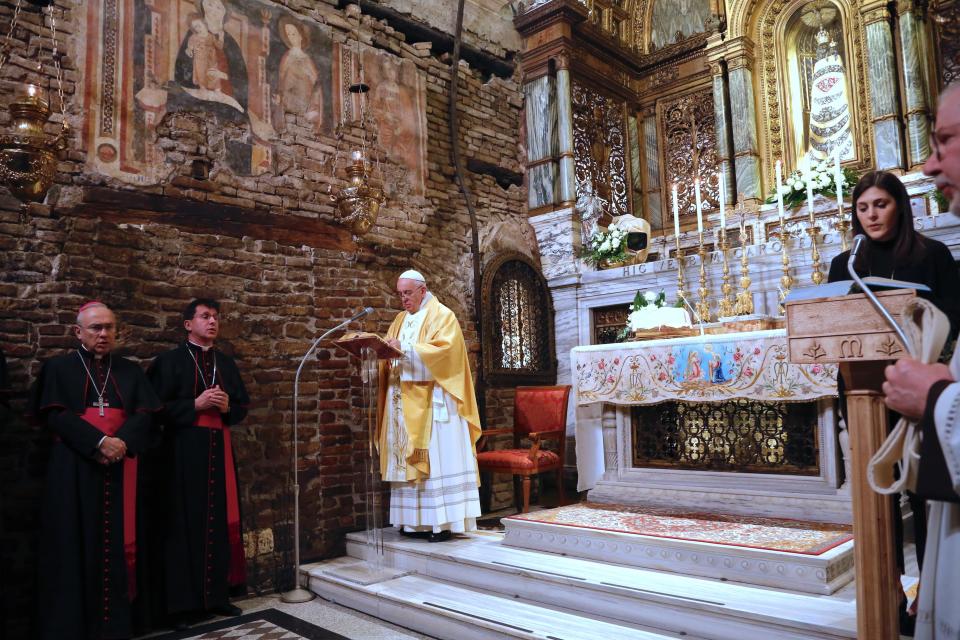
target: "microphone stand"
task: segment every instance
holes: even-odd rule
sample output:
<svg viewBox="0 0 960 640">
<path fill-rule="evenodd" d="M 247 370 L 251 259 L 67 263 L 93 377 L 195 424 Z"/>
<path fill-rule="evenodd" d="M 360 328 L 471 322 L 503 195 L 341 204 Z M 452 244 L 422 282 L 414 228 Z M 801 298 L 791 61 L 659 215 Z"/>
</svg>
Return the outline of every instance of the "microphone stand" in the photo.
<svg viewBox="0 0 960 640">
<path fill-rule="evenodd" d="M 689 310 L 698 323 L 701 338 L 704 337 L 704 333 L 703 322 L 702 318 L 692 305 L 690 303 L 685 296 L 678 292 L 678 296 Z"/>
<path fill-rule="evenodd" d="M 876 309 L 893 329 L 907 350 L 911 355 L 915 354 L 912 343 L 907 337 L 905 333 L 889 312 L 881 303 L 869 287 L 856 272 L 854 265 L 856 255 L 865 238 L 862 234 L 858 234 L 854 239 L 854 245 L 847 262 L 847 269 L 850 276 L 854 280 L 871 302 Z"/>
<path fill-rule="evenodd" d="M 321 341 L 365 314 L 364 313 L 346 320 L 324 333 L 316 339 L 301 360 L 296 372 L 294 384 L 293 429 L 293 476 L 294 514 L 294 589 L 281 594 L 281 601 L 288 603 L 301 603 L 309 601 L 315 597 L 312 592 L 300 586 L 300 577 L 299 566 L 300 562 L 299 525 L 299 491 L 297 462 L 298 454 L 298 415 L 299 381 L 301 373 L 307 359 L 316 349 Z"/>
</svg>

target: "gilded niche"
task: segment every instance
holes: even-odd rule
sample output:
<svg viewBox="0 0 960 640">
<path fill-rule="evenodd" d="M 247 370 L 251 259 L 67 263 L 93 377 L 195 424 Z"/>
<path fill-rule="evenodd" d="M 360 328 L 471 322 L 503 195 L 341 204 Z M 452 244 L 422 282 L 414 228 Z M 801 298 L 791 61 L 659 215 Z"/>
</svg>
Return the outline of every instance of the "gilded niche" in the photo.
<svg viewBox="0 0 960 640">
<path fill-rule="evenodd" d="M 712 89 L 708 88 L 659 105 L 661 139 L 664 143 L 664 194 L 671 199 L 671 188 L 675 183 L 678 189 L 678 204 L 681 216 L 696 215 L 694 181 L 698 176 L 701 181 L 701 196 L 705 211 L 719 206 L 719 179 L 715 129 L 714 103 Z M 664 203 L 664 211 L 672 211 L 673 204 L 671 200 Z"/>
<path fill-rule="evenodd" d="M 625 102 L 604 95 L 574 80 L 572 86 L 573 124 L 576 195 L 578 199 L 582 196 L 592 194 L 601 199 L 609 215 L 617 216 L 629 213 L 629 205 L 625 151 Z"/>
<path fill-rule="evenodd" d="M 760 5 L 756 25 L 757 50 L 755 72 L 757 76 L 761 151 L 766 172 L 766 184 L 772 184 L 775 160 L 783 159 L 786 172 L 794 170 L 808 153 L 815 157 L 831 156 L 833 149 L 839 147 L 843 158 L 862 166 L 872 158 L 872 137 L 864 123 L 869 123 L 864 29 L 861 15 L 845 1 L 821 0 L 791 0 Z"/>
</svg>

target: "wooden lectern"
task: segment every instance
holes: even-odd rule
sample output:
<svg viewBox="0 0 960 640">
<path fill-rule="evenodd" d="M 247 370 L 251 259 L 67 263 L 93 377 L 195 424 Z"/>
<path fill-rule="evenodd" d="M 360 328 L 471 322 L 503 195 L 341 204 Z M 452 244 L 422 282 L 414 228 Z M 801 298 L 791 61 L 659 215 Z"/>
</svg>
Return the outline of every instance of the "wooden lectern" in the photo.
<svg viewBox="0 0 960 640">
<path fill-rule="evenodd" d="M 884 368 L 891 361 L 909 355 L 897 335 L 863 293 L 785 303 L 790 361 L 799 364 L 838 363 L 845 381 L 851 465 L 858 638 L 866 640 L 897 640 L 899 636 L 898 609 L 902 591 L 896 562 L 891 497 L 873 492 L 866 480 L 868 462 L 887 437 L 889 426 L 881 389 Z M 916 293 L 911 288 L 876 293 L 883 306 L 896 318 Z"/>
</svg>

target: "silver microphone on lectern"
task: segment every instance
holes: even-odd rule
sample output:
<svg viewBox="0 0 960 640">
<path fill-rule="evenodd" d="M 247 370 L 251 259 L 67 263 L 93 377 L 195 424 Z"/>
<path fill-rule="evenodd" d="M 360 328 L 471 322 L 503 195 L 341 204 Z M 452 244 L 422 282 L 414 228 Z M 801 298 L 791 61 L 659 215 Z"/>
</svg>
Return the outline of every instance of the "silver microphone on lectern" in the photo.
<svg viewBox="0 0 960 640">
<path fill-rule="evenodd" d="M 353 316 L 343 324 L 348 324 L 353 322 L 367 315 L 374 313 L 374 309 L 371 307 L 367 307 L 362 310 Z"/>
<path fill-rule="evenodd" d="M 857 273 L 854 267 L 854 263 L 858 252 L 863 244 L 868 240 L 867 236 L 863 234 L 857 234 L 853 239 L 853 244 L 847 264 L 848 273 L 898 336 L 902 343 L 910 354 L 914 355 L 914 349 L 912 344 L 901 327 L 887 310 L 880 302 L 870 288 L 861 278 Z"/>
<path fill-rule="evenodd" d="M 691 313 L 693 318 L 697 321 L 701 337 L 705 336 L 704 335 L 703 321 L 702 319 L 695 309 L 686 298 L 678 290 L 678 296 L 687 308 Z"/>
</svg>

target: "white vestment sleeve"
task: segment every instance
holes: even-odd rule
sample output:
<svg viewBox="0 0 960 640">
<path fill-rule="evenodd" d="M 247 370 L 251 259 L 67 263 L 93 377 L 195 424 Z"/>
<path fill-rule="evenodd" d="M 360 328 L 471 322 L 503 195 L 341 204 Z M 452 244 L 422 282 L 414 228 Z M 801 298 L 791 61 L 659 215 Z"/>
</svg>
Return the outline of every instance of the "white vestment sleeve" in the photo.
<svg viewBox="0 0 960 640">
<path fill-rule="evenodd" d="M 945 388 L 938 399 L 934 409 L 934 418 L 936 429 L 954 490 L 960 493 L 960 382 L 955 382 Z"/>
</svg>

